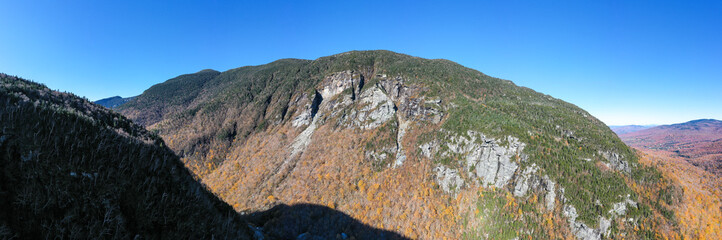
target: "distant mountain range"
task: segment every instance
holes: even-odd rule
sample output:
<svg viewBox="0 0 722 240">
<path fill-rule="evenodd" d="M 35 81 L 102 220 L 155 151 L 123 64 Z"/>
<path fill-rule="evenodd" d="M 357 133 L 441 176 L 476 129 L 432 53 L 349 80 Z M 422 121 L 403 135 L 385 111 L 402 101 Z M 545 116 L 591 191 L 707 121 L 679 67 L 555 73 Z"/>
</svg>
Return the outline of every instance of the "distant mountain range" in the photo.
<svg viewBox="0 0 722 240">
<path fill-rule="evenodd" d="M 657 126 L 658 125 L 609 125 L 610 129 L 616 133 L 618 135 L 637 131 L 646 129 Z"/>
<path fill-rule="evenodd" d="M 718 175 L 722 175 L 722 121 L 711 119 L 701 119 L 678 124 L 664 125 L 654 127 L 637 131 L 620 134 L 620 138 L 630 146 L 658 150 L 662 150 L 674 153 L 679 156 L 689 159 L 693 164 L 701 166 L 706 170 L 714 173 Z"/>
<path fill-rule="evenodd" d="M 133 97 L 123 98 L 119 96 L 113 96 L 115 97 L 111 97 L 103 99 L 98 100 L 93 103 L 95 103 L 110 109 L 116 108 L 125 103 L 136 97 Z"/>
</svg>

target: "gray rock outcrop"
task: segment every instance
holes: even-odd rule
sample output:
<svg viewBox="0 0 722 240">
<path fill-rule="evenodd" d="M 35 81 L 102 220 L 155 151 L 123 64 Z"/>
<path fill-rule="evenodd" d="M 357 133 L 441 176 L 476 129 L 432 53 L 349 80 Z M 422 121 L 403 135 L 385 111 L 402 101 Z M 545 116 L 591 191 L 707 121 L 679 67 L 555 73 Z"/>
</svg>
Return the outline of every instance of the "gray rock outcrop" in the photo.
<svg viewBox="0 0 722 240">
<path fill-rule="evenodd" d="M 450 169 L 443 165 L 440 165 L 434 168 L 434 170 L 436 173 L 436 178 L 437 182 L 443 191 L 450 193 L 454 193 L 464 186 L 464 180 L 460 176 L 458 170 Z"/>
<path fill-rule="evenodd" d="M 526 168 L 516 179 L 513 194 L 516 197 L 522 197 L 526 195 L 530 188 L 537 188 L 540 184 L 540 180 L 535 174 L 539 168 L 534 163 L 532 165 Z"/>
<path fill-rule="evenodd" d="M 470 131 L 465 135 L 458 135 L 447 132 L 449 139 L 438 140 L 444 143 L 444 150 L 440 150 L 441 148 L 436 141 L 425 143 L 420 146 L 422 154 L 428 158 L 432 158 L 436 157 L 447 158 L 453 156 L 460 156 L 464 161 L 464 167 L 468 176 L 486 186 L 492 185 L 500 188 L 508 184 L 512 179 L 519 166 L 515 159 L 526 160 L 526 155 L 522 153 L 525 144 L 518 141 L 518 139 L 510 136 L 506 138 L 504 144 L 499 140 L 487 137 L 481 133 Z"/>
<path fill-rule="evenodd" d="M 562 214 L 567 218 L 572 232 L 578 239 L 593 240 L 600 240 L 602 236 L 601 230 L 599 229 L 592 228 L 581 222 L 575 221 L 578 216 L 576 208 L 569 204 L 564 205 Z"/>
<path fill-rule="evenodd" d="M 553 210 L 555 206 L 556 196 L 555 188 L 555 184 L 549 177 L 545 175 L 543 178 L 544 186 L 545 191 L 546 189 L 545 202 L 545 206 L 548 212 Z"/>
<path fill-rule="evenodd" d="M 359 95 L 359 100 L 361 107 L 358 111 L 351 114 L 356 116 L 354 122 L 353 120 L 352 125 L 363 129 L 370 129 L 378 127 L 395 117 L 396 111 L 394 104 L 388 96 L 378 87 L 374 86 L 366 90 Z"/>
<path fill-rule="evenodd" d="M 354 71 L 346 70 L 347 71 L 338 72 L 330 75 L 326 77 L 322 80 L 321 85 L 319 92 L 324 99 L 329 99 L 334 96 L 351 87 L 354 94 L 358 94 L 358 90 L 363 83 L 362 80 L 362 76 Z"/>
<path fill-rule="evenodd" d="M 610 168 L 629 174 L 631 173 L 631 169 L 628 162 L 624 160 L 622 156 L 615 152 L 607 151 L 599 151 L 599 155 L 600 154 L 608 161 L 609 165 Z"/>
</svg>

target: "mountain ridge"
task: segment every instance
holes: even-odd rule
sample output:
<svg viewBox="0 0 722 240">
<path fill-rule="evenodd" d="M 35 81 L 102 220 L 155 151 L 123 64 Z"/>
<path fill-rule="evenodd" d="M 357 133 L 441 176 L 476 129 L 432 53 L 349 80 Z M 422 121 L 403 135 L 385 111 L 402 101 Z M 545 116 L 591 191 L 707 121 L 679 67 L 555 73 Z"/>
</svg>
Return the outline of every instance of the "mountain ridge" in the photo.
<svg viewBox="0 0 722 240">
<path fill-rule="evenodd" d="M 118 96 L 114 96 L 112 97 L 106 98 L 95 101 L 93 102 L 95 103 L 110 109 L 116 108 L 125 103 L 131 100 L 136 97 L 131 97 L 125 98 Z"/>
<path fill-rule="evenodd" d="M 610 129 L 616 133 L 618 135 L 634 132 L 646 129 L 657 126 L 659 125 L 609 125 Z"/>
<path fill-rule="evenodd" d="M 53 92 L 44 86 L 0 73 L 0 131 L 0 146 L 3 170 L 1 175 L 0 192 L 4 197 L 0 209 L 1 237 L 39 238 L 48 237 L 83 238 L 87 237 L 108 238 L 131 238 L 135 237 L 168 238 L 188 237 L 209 238 L 215 236 L 248 239 L 249 233 L 235 212 L 197 182 L 170 149 L 163 146 L 163 140 L 119 114 L 68 93 Z"/>
<path fill-rule="evenodd" d="M 631 146 L 650 149 L 667 151 L 691 161 L 694 165 L 699 166 L 718 176 L 722 175 L 722 121 L 711 119 L 699 119 L 682 123 L 663 125 L 635 132 L 620 135 L 621 139 Z"/>
<path fill-rule="evenodd" d="M 634 234 L 649 236 L 650 232 L 629 233 L 611 225 L 620 224 L 628 229 L 643 222 L 665 224 L 668 220 L 654 218 L 653 212 L 664 211 L 663 207 L 637 208 L 646 198 L 638 195 L 625 181 L 640 183 L 660 181 L 653 169 L 638 165 L 636 156 L 606 125 L 577 106 L 465 67 L 448 60 L 432 60 L 386 51 L 353 51 L 310 60 L 282 59 L 263 65 L 234 68 L 209 79 L 186 79 L 200 87 L 182 96 L 187 101 L 157 100 L 145 93 L 119 108 L 120 112 L 159 133 L 202 181 L 238 211 L 267 209 L 278 203 L 310 202 L 333 207 L 371 224 L 392 228 L 413 238 L 457 238 L 482 234 L 498 237 L 518 236 L 540 231 L 544 216 L 555 215 L 559 220 L 543 236 L 573 235 L 582 238 L 596 238 Z M 484 208 L 484 204 L 504 199 L 522 202 L 503 211 Z M 517 211 L 532 225 L 520 226 L 504 211 Z M 146 91 L 163 93 L 164 86 L 176 82 L 175 78 L 152 87 Z M 618 216 L 632 214 L 634 222 L 624 222 Z M 467 222 L 462 229 L 444 231 L 461 222 Z M 530 198 L 538 195 L 546 196 L 545 204 Z M 481 220 L 488 217 L 499 219 L 494 225 Z M 409 229 L 409 225 L 428 226 L 423 229 Z M 252 192 L 250 196 L 239 196 L 237 192 Z M 422 206 L 436 206 L 428 213 Z M 422 219 L 445 219 L 433 223 Z M 615 206 L 624 206 L 624 210 L 614 211 Z M 512 233 L 501 229 L 517 229 Z"/>
</svg>

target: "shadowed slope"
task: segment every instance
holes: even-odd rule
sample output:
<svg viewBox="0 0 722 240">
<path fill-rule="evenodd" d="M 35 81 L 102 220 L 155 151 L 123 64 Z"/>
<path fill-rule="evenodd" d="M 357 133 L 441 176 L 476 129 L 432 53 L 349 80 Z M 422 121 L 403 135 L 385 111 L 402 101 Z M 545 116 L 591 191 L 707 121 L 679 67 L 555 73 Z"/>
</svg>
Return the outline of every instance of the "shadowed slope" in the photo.
<svg viewBox="0 0 722 240">
<path fill-rule="evenodd" d="M 362 223 L 348 215 L 344 213 L 328 207 L 320 205 L 308 204 L 297 204 L 293 205 L 279 204 L 268 210 L 252 213 L 245 217 L 251 224 L 261 227 L 266 230 L 266 237 L 273 239 L 344 239 L 351 237 L 358 239 L 399 240 L 408 239 L 400 234 L 372 227 Z"/>
<path fill-rule="evenodd" d="M 2 87 L 0 91 L 0 150 L 2 170 L 0 185 L 2 196 L 0 206 L 0 231 L 5 237 L 16 236 L 23 238 L 117 238 L 126 239 L 142 236 L 146 238 L 234 238 L 243 239 L 249 236 L 247 228 L 233 210 L 197 183 L 171 150 L 164 146 L 161 139 L 118 114 L 67 93 L 52 91 L 41 85 L 5 75 L 0 75 Z"/>
<path fill-rule="evenodd" d="M 249 239 L 259 236 L 269 239 L 295 239 L 305 232 L 307 237 L 320 236 L 326 239 L 340 239 L 344 236 L 356 239 L 404 239 L 396 233 L 371 227 L 336 210 L 315 205 L 280 206 L 272 210 L 241 216 L 198 183 L 171 150 L 167 148 L 160 138 L 118 114 L 70 94 L 52 91 L 44 86 L 15 77 L 0 74 L 0 239 L 78 238 L 123 239 Z M 254 225 L 264 228 L 248 228 Z"/>
</svg>

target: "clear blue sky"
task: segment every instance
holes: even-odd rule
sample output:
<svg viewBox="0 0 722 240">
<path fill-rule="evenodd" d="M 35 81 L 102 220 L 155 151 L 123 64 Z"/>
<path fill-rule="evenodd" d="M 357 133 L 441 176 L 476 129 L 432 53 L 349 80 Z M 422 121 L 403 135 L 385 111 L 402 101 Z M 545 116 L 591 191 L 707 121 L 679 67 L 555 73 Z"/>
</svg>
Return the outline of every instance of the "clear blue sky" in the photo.
<svg viewBox="0 0 722 240">
<path fill-rule="evenodd" d="M 351 50 L 385 49 L 426 58 L 445 58 L 493 76 L 503 78 L 578 105 L 609 124 L 659 124 L 680 122 L 700 118 L 722 118 L 722 1 L 471 1 L 467 2 L 415 1 L 307 1 L 169 1 L 165 3 L 150 1 L 26 1 L 0 0 L 0 71 L 46 84 L 51 88 L 75 93 L 93 100 L 116 95 L 134 96 L 153 85 L 178 75 L 210 68 L 222 71 L 241 66 L 264 64 L 280 58 L 298 58 L 311 59 Z"/>
</svg>

